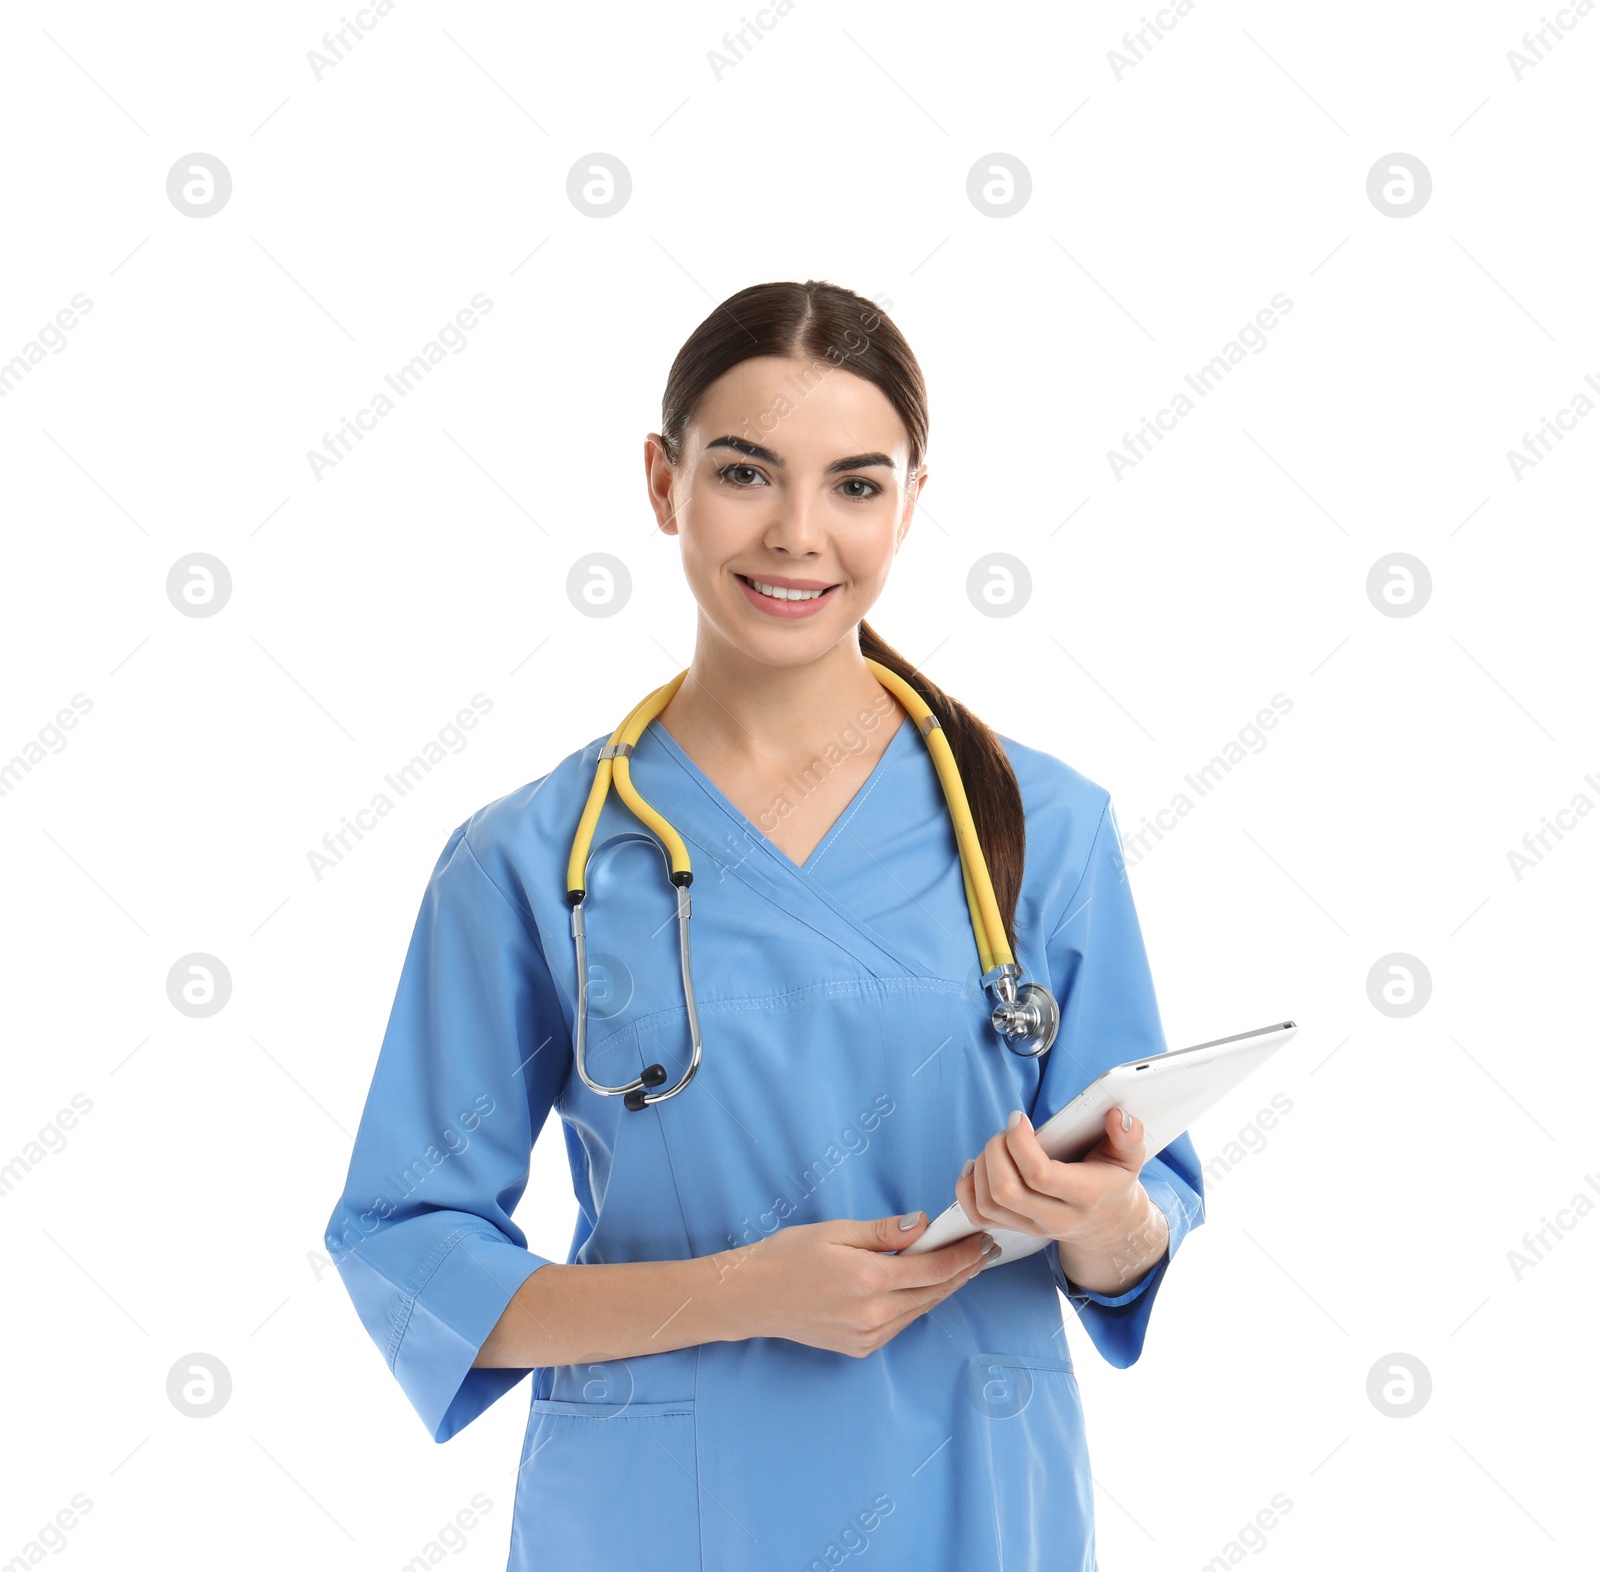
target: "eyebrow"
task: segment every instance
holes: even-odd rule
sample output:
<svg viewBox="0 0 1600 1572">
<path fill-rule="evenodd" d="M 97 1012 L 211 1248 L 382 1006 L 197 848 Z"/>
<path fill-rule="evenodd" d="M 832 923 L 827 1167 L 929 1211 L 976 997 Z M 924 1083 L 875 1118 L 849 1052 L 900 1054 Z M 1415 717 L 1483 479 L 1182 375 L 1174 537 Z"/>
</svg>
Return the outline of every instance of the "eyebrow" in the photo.
<svg viewBox="0 0 1600 1572">
<path fill-rule="evenodd" d="M 717 448 L 729 448 L 748 457 L 759 459 L 781 469 L 786 467 L 784 459 L 770 449 L 734 436 L 729 435 L 720 437 L 706 444 L 707 451 Z M 863 468 L 878 467 L 893 470 L 896 466 L 891 458 L 880 452 L 861 454 L 836 460 L 826 467 L 824 474 L 834 474 Z"/>
</svg>

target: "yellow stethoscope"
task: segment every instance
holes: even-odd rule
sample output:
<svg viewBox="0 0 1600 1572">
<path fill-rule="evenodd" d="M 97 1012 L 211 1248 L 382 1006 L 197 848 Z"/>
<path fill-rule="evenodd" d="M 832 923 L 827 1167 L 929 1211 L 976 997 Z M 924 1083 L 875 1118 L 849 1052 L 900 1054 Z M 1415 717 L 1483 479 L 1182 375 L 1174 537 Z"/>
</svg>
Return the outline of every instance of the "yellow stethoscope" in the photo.
<svg viewBox="0 0 1600 1572">
<path fill-rule="evenodd" d="M 671 700 L 688 674 L 687 669 L 640 701 L 601 749 L 595 779 L 577 827 L 566 875 L 579 982 L 573 1057 L 584 1084 L 599 1095 L 623 1095 L 625 1108 L 636 1111 L 685 1089 L 700 1065 L 702 1045 L 691 975 L 688 927 L 692 873 L 686 845 L 666 819 L 643 799 L 630 781 L 629 758 L 645 727 Z M 638 1078 L 620 1086 L 607 1086 L 592 1079 L 585 1066 L 589 984 L 583 914 L 590 845 L 613 780 L 624 803 L 655 833 L 677 897 L 680 958 L 692 1050 L 688 1067 L 678 1083 L 665 1091 L 650 1092 L 668 1078 L 662 1064 L 649 1065 Z M 867 665 L 921 726 L 941 782 L 957 839 L 967 903 L 983 971 L 980 980 L 996 999 L 990 1022 L 1008 1048 L 1022 1056 L 1039 1057 L 1049 1050 L 1061 1020 L 1057 1001 L 1043 985 L 1024 981 L 1008 942 L 988 870 L 952 750 L 937 717 L 915 689 L 882 663 L 867 657 Z"/>
</svg>

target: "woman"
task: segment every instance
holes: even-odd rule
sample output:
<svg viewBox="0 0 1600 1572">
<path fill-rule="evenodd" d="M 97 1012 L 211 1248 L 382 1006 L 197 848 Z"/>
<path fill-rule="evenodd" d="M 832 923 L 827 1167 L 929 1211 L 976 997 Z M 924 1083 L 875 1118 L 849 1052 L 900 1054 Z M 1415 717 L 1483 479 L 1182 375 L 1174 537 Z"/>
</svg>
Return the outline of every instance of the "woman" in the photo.
<svg viewBox="0 0 1600 1572">
<path fill-rule="evenodd" d="M 1100 1354 L 1119 1368 L 1136 1360 L 1166 1263 L 1202 1210 L 1202 1178 L 1187 1134 L 1156 1156 L 1114 1110 L 1099 1147 L 1075 1164 L 1045 1158 L 1033 1130 L 1109 1065 L 1166 1048 L 1107 792 L 1057 758 L 993 733 L 866 626 L 925 484 L 926 402 L 918 363 L 894 325 L 859 294 L 814 281 L 756 285 L 719 305 L 678 353 L 644 457 L 660 530 L 676 537 L 700 614 L 693 663 L 627 756 L 630 783 L 678 834 L 692 863 L 693 985 L 704 1055 L 687 1087 L 634 1108 L 590 1085 L 626 1086 L 659 1064 L 654 1096 L 676 1086 L 691 1061 L 675 898 L 660 844 L 616 793 L 608 795 L 576 878 L 586 890 L 586 1077 L 573 1068 L 578 979 L 568 862 L 608 732 L 454 830 L 428 883 L 328 1243 L 366 1327 L 435 1440 L 447 1440 L 532 1370 L 532 1408 L 516 1490 L 511 1568 L 824 1568 L 871 1547 L 874 1566 L 931 1572 L 1095 1567 L 1090 1462 L 1057 1290 L 1069 1295 Z M 954 752 L 1016 961 L 1061 1001 L 1060 1032 L 1042 1057 L 1010 1050 L 991 1025 L 950 812 L 922 731 L 868 659 L 896 674 L 931 706 Z M 529 1151 L 552 1109 L 561 1119 L 580 1216 L 567 1263 L 532 1254 L 511 1215 L 527 1184 Z M 1050 1241 L 986 1271 L 982 1233 L 906 1256 L 953 1188 L 969 1219 Z"/>
</svg>

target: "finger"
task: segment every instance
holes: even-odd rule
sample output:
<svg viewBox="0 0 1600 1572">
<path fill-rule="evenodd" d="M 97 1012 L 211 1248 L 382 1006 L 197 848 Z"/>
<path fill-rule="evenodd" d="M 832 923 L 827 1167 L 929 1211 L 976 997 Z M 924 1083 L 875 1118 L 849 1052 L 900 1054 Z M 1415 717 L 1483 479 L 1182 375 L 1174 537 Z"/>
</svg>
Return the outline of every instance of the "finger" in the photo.
<svg viewBox="0 0 1600 1572">
<path fill-rule="evenodd" d="M 967 1219 L 974 1227 L 982 1229 L 994 1226 L 1015 1226 L 1016 1219 L 1002 1214 L 996 1209 L 987 1177 L 991 1154 L 987 1145 L 957 1185 L 957 1198 Z"/>
<path fill-rule="evenodd" d="M 840 1219 L 831 1224 L 830 1242 L 855 1250 L 860 1259 L 869 1263 L 876 1283 L 886 1292 L 892 1292 L 909 1284 L 937 1280 L 944 1250 L 925 1251 L 909 1256 L 897 1254 L 923 1235 L 930 1222 L 926 1211 L 915 1214 L 917 1220 L 910 1228 L 902 1230 L 899 1225 L 905 1218 L 892 1215 L 868 1220 Z"/>
<path fill-rule="evenodd" d="M 955 1189 L 956 1199 L 967 1221 L 974 1226 L 980 1228 L 984 1227 L 984 1221 L 979 1214 L 975 1196 L 975 1186 L 973 1178 L 974 1162 L 970 1163 L 957 1183 Z"/>
<path fill-rule="evenodd" d="M 927 1212 L 919 1211 L 911 1214 L 891 1215 L 869 1219 L 837 1219 L 830 1223 L 828 1237 L 831 1242 L 872 1251 L 898 1251 L 919 1238 L 929 1222 Z M 908 1227 L 901 1227 L 909 1216 L 916 1220 Z"/>
<path fill-rule="evenodd" d="M 1074 1226 L 1082 1206 L 1093 1200 L 1093 1175 L 1050 1158 L 1041 1145 L 1029 1118 L 1020 1109 L 997 1136 L 986 1145 L 984 1153 L 984 1181 L 977 1204 L 984 1222 L 1032 1234 L 1062 1235 Z"/>
<path fill-rule="evenodd" d="M 906 1218 L 893 1215 L 867 1220 L 840 1219 L 831 1224 L 831 1242 L 856 1250 L 861 1257 L 871 1262 L 876 1281 L 887 1291 L 939 1281 L 949 1268 L 942 1259 L 948 1246 L 907 1256 L 903 1253 L 908 1246 L 923 1235 L 929 1224 L 928 1213 L 919 1211 L 914 1224 L 905 1230 L 899 1226 Z"/>
<path fill-rule="evenodd" d="M 956 1264 L 941 1279 L 919 1286 L 910 1286 L 903 1290 L 903 1296 L 908 1302 L 907 1308 L 895 1317 L 902 1323 L 935 1307 L 981 1271 L 987 1259 L 982 1253 L 982 1235 L 976 1235 L 959 1241 L 934 1255 L 949 1255 Z"/>
<path fill-rule="evenodd" d="M 1065 1233 L 1073 1224 L 1077 1215 L 1074 1209 L 1056 1198 L 1043 1196 L 1033 1190 L 1020 1170 L 1003 1134 L 985 1151 L 984 1158 L 974 1169 L 978 1207 L 988 1227 L 998 1226 L 1033 1235 Z"/>
<path fill-rule="evenodd" d="M 1110 1161 L 1137 1175 L 1145 1164 L 1145 1130 L 1141 1120 L 1119 1106 L 1108 1111 L 1106 1118 L 1106 1134 L 1109 1147 L 1102 1160 Z"/>
<path fill-rule="evenodd" d="M 937 1249 L 901 1257 L 876 1256 L 874 1260 L 883 1270 L 884 1284 L 892 1290 L 908 1292 L 925 1298 L 930 1290 L 939 1290 L 952 1281 L 957 1281 L 980 1259 L 983 1243 L 982 1233 L 963 1237 Z"/>
<path fill-rule="evenodd" d="M 1021 1181 L 1032 1196 L 1077 1207 L 1092 1198 L 1086 1193 L 1086 1178 L 1082 1171 L 1054 1160 L 1046 1153 L 1029 1118 L 1025 1113 L 1004 1131 L 1004 1150 L 1009 1156 Z M 1004 1175 L 1003 1165 L 991 1165 L 990 1181 L 1002 1202 L 1007 1200 L 1001 1180 Z"/>
<path fill-rule="evenodd" d="M 987 1149 L 975 1167 L 972 1177 L 975 1196 L 975 1213 L 985 1227 L 1001 1227 L 1031 1231 L 1028 1222 L 997 1199 L 993 1183 L 990 1177 L 992 1162 L 1009 1161 L 1002 1156 L 996 1159 Z"/>
<path fill-rule="evenodd" d="M 1072 1217 L 1094 1203 L 1104 1185 L 1091 1166 L 1081 1162 L 1063 1163 L 1047 1157 L 1030 1125 L 1023 1146 L 1031 1145 L 1034 1155 L 1031 1159 L 1013 1160 L 1028 1190 L 1042 1201 L 1055 1201 L 1066 1207 Z M 995 1137 L 983 1154 L 993 1199 L 1005 1206 L 1004 1186 L 996 1184 L 996 1175 L 1004 1172 L 1004 1160 L 1011 1147 L 1004 1137 L 1012 1131 Z M 969 1203 L 958 1184 L 958 1195 L 969 1220 L 980 1227 L 992 1223 L 1007 1227 L 1008 1219 L 983 1213 L 975 1198 Z"/>
</svg>

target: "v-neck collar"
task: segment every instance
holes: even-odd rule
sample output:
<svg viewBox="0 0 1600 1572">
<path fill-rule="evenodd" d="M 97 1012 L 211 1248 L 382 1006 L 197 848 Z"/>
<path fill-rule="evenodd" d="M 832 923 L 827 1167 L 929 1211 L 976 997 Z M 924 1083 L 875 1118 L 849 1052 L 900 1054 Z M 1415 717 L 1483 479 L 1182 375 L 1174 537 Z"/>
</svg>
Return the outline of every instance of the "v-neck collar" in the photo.
<svg viewBox="0 0 1600 1572">
<path fill-rule="evenodd" d="M 721 810 L 774 856 L 779 863 L 796 875 L 809 876 L 837 836 L 866 802 L 894 757 L 908 745 L 908 736 L 917 730 L 912 719 L 907 713 L 861 785 L 803 863 L 797 863 L 773 841 L 731 801 L 687 753 L 666 728 L 653 718 L 645 729 L 704 791 Z"/>
</svg>

